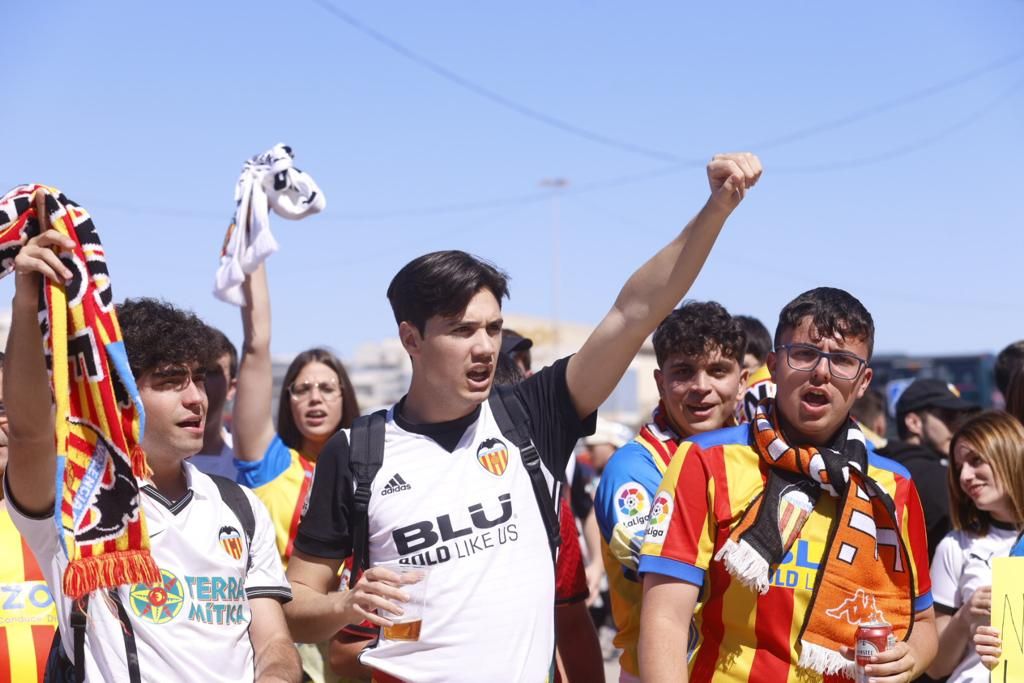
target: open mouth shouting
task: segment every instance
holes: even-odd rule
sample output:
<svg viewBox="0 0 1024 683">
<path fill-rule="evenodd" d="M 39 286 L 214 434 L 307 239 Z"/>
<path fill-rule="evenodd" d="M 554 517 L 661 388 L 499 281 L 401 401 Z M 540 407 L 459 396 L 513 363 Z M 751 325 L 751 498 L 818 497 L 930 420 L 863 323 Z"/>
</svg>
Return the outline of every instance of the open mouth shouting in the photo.
<svg viewBox="0 0 1024 683">
<path fill-rule="evenodd" d="M 328 417 L 327 411 L 319 408 L 314 408 L 303 412 L 303 418 L 304 422 L 311 427 L 318 427 L 323 425 L 326 421 Z"/>
<path fill-rule="evenodd" d="M 175 423 L 176 426 L 184 430 L 191 435 L 195 435 L 202 437 L 204 433 L 204 420 L 202 416 L 197 415 Z"/>
<path fill-rule="evenodd" d="M 806 414 L 813 417 L 821 417 L 828 413 L 831 403 L 831 398 L 828 392 L 822 388 L 812 387 L 801 393 L 801 407 Z"/>
<path fill-rule="evenodd" d="M 493 368 L 490 364 L 479 364 L 471 367 L 466 376 L 470 391 L 486 391 L 490 388 Z"/>
</svg>

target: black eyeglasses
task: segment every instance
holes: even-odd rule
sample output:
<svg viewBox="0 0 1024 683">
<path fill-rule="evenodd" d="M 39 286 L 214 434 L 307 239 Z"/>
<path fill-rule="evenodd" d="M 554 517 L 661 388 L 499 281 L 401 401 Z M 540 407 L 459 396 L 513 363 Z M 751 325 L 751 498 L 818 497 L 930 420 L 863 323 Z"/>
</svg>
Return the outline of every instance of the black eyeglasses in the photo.
<svg viewBox="0 0 1024 683">
<path fill-rule="evenodd" d="M 787 361 L 790 368 L 800 371 L 809 372 L 814 371 L 823 357 L 827 359 L 830 373 L 836 378 L 850 380 L 857 378 L 867 364 L 867 360 L 848 352 L 826 352 L 807 344 L 786 344 L 778 346 L 776 350 L 782 349 L 786 351 Z"/>
</svg>

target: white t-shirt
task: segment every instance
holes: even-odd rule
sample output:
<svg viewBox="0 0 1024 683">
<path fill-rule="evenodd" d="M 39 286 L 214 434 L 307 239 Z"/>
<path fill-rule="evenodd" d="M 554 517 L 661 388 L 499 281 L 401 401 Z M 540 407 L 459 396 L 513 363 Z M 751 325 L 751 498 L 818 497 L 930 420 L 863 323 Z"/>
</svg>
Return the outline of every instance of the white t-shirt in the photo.
<svg viewBox="0 0 1024 683">
<path fill-rule="evenodd" d="M 488 401 L 464 419 L 438 425 L 410 425 L 401 417 L 398 405 L 387 413 L 384 462 L 373 483 L 368 513 L 370 564 L 399 561 L 430 567 L 420 638 L 414 642 L 381 639 L 361 654 L 362 663 L 391 676 L 416 683 L 470 681 L 520 681 L 540 683 L 546 679 L 553 654 L 554 574 L 550 548 L 532 485 L 518 449 L 498 428 Z M 348 471 L 348 435 L 346 431 L 331 440 L 319 456 L 308 506 L 294 545 L 309 555 L 341 559 L 350 554 L 351 536 L 349 513 L 353 484 Z M 548 471 L 563 471 L 576 439 L 593 430 L 593 420 L 579 421 L 565 385 L 563 360 L 523 381 L 515 389 L 530 415 L 534 442 Z"/>
<path fill-rule="evenodd" d="M 233 481 L 237 480 L 237 470 L 234 463 L 234 456 L 232 436 L 222 425 L 221 432 L 221 437 L 224 445 L 220 453 L 208 454 L 198 454 L 189 458 L 189 462 L 202 472 L 222 476 Z"/>
<path fill-rule="evenodd" d="M 1017 537 L 1017 530 L 991 526 L 988 535 L 979 536 L 963 531 L 955 530 L 946 535 L 936 548 L 931 569 L 932 593 L 935 603 L 954 611 L 966 603 L 978 588 L 992 585 L 991 560 L 995 557 L 1007 557 Z M 948 683 L 988 683 L 990 672 L 981 662 L 970 641 L 965 648 L 962 659 L 948 679 Z"/>
<path fill-rule="evenodd" d="M 288 602 L 292 595 L 276 550 L 274 532 L 266 509 L 250 491 L 244 491 L 255 513 L 256 525 L 251 549 L 247 547 L 240 521 L 222 499 L 214 481 L 187 462 L 183 465 L 190 492 L 173 504 L 146 482 L 140 482 L 142 504 L 151 541 L 151 552 L 162 573 L 163 586 L 152 587 L 141 584 L 119 587 L 116 592 L 133 629 L 142 680 L 156 682 L 195 680 L 222 682 L 252 681 L 254 677 L 254 654 L 248 631 L 251 614 L 248 599 L 268 597 Z M 129 681 L 124 633 L 113 606 L 102 593 L 93 593 L 89 600 L 85 649 L 86 681 Z M 39 519 L 27 515 L 9 497 L 11 518 L 32 549 L 55 597 L 63 645 L 69 659 L 73 659 L 73 634 L 70 624 L 71 602 L 60 590 L 66 562 L 51 514 Z M 252 567 L 246 569 L 251 555 Z"/>
</svg>

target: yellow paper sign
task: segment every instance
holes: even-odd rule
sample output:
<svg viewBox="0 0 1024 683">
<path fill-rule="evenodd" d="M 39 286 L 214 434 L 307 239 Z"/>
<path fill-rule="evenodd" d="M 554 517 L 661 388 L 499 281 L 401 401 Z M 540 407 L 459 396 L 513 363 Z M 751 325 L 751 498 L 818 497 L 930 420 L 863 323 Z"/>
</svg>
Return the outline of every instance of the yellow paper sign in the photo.
<svg viewBox="0 0 1024 683">
<path fill-rule="evenodd" d="M 993 559 L 992 608 L 992 625 L 1000 631 L 1002 643 L 1002 657 L 997 667 L 991 674 L 991 681 L 1001 683 L 1024 682 L 1024 557 L 1006 557 Z"/>
</svg>

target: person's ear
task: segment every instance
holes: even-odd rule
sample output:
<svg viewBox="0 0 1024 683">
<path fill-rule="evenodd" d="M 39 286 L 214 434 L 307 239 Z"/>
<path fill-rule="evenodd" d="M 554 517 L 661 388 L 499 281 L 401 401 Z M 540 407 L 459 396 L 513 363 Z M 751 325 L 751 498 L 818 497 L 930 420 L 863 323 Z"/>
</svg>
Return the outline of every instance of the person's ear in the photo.
<svg viewBox="0 0 1024 683">
<path fill-rule="evenodd" d="M 922 433 L 923 421 L 921 415 L 915 412 L 909 412 L 903 417 L 904 425 L 908 433 L 915 436 L 920 436 Z"/>
<path fill-rule="evenodd" d="M 777 384 L 776 372 L 777 356 L 776 352 L 774 350 L 769 352 L 766 358 L 766 363 L 772 382 Z"/>
<path fill-rule="evenodd" d="M 869 366 L 863 370 L 859 385 L 856 391 L 856 398 L 860 398 L 863 397 L 870 385 L 873 375 L 873 371 Z"/>
<path fill-rule="evenodd" d="M 416 326 L 406 321 L 402 321 L 399 326 L 399 337 L 403 347 L 410 357 L 414 358 L 418 356 L 421 350 L 423 341 L 422 335 Z"/>
<path fill-rule="evenodd" d="M 231 379 L 228 385 L 226 394 L 225 403 L 231 402 L 235 396 L 237 387 L 237 378 L 235 379 Z"/>
<path fill-rule="evenodd" d="M 653 372 L 653 376 L 657 387 L 660 399 L 664 400 L 664 390 L 662 385 L 663 375 L 663 371 L 659 368 L 655 368 Z"/>
<path fill-rule="evenodd" d="M 739 383 L 737 394 L 737 401 L 742 401 L 743 396 L 748 386 L 749 378 L 750 374 L 749 370 L 745 368 L 741 368 Z"/>
</svg>

